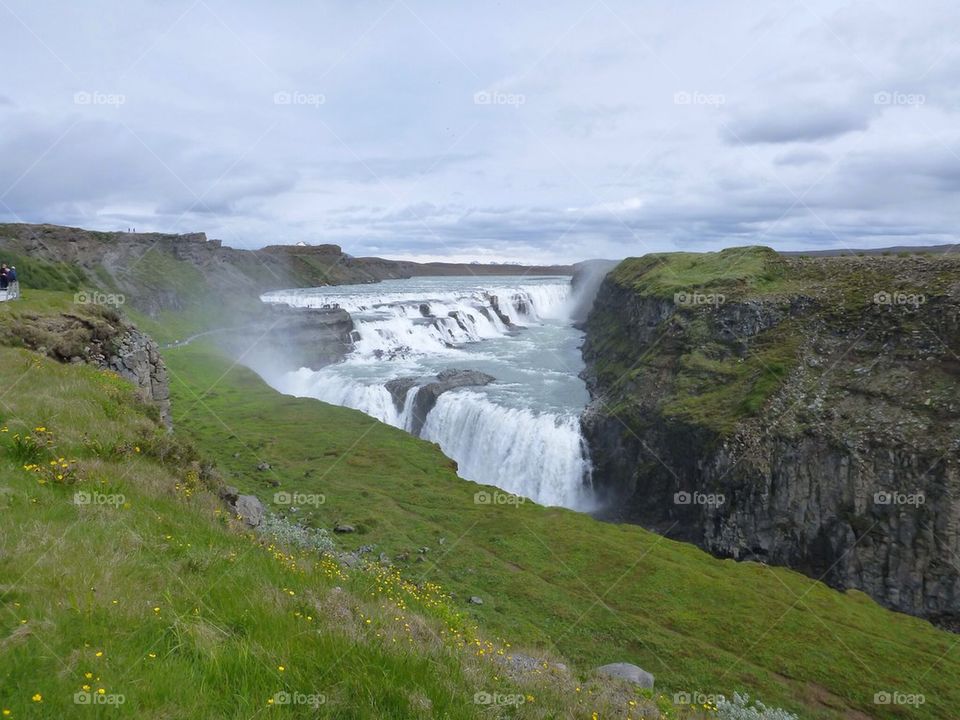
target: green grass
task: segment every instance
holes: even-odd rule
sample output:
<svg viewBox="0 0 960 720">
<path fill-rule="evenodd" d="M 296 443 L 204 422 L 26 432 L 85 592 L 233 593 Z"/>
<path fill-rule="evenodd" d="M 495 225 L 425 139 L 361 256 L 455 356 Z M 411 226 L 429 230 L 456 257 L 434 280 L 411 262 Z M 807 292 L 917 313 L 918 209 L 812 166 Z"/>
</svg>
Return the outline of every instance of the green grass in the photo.
<svg viewBox="0 0 960 720">
<path fill-rule="evenodd" d="M 730 248 L 714 253 L 655 253 L 636 258 L 629 258 L 620 263 L 611 274 L 612 279 L 619 284 L 633 288 L 640 293 L 672 299 L 675 293 L 702 290 L 713 292 L 739 293 L 777 288 L 782 285 L 787 276 L 781 257 L 773 249 L 755 246 Z"/>
<path fill-rule="evenodd" d="M 19 280 L 22 288 L 33 288 L 42 290 L 74 292 L 84 287 L 89 281 L 88 277 L 80 268 L 68 263 L 50 262 L 45 260 L 3 250 L 0 254 L 0 260 L 9 265 L 16 267 Z"/>
<path fill-rule="evenodd" d="M 727 347 L 717 344 L 694 345 L 680 356 L 678 370 L 674 383 L 674 392 L 661 408 L 664 415 L 713 430 L 722 435 L 732 432 L 741 420 L 758 414 L 768 399 L 773 396 L 797 361 L 799 337 L 790 326 L 786 325 L 768 333 L 743 355 L 732 352 Z M 651 371 L 650 366 L 642 365 L 633 375 Z"/>
<path fill-rule="evenodd" d="M 672 691 L 730 692 L 745 688 L 770 703 L 801 711 L 804 717 L 848 717 L 854 708 L 872 717 L 900 717 L 898 708 L 873 705 L 873 694 L 886 688 L 925 693 L 927 700 L 911 717 L 942 717 L 960 698 L 950 679 L 960 667 L 953 649 L 955 638 L 918 619 L 885 611 L 859 592 L 839 593 L 788 570 L 715 559 L 692 546 L 671 542 L 635 526 L 602 524 L 575 512 L 526 504 L 518 506 L 475 505 L 474 494 L 480 487 L 459 479 L 437 448 L 351 410 L 278 395 L 249 371 L 231 365 L 199 344 L 168 353 L 173 382 L 175 423 L 217 460 L 231 482 L 268 500 L 278 491 L 324 494 L 325 504 L 303 507 L 299 515 L 320 528 L 350 521 L 360 531 L 343 542 L 351 545 L 370 544 L 393 557 L 411 553 L 402 570 L 418 580 L 436 581 L 461 601 L 472 594 L 484 598 L 484 606 L 464 606 L 488 632 L 566 659 L 581 671 L 602 663 L 624 660 L 636 663 L 656 674 L 659 687 Z M 424 563 L 414 562 L 419 547 L 430 547 Z M 267 473 L 255 469 L 264 460 L 272 466 Z"/>
<path fill-rule="evenodd" d="M 341 569 L 336 562 L 268 543 L 230 519 L 204 484 L 216 486 L 216 479 L 188 445 L 161 432 L 124 380 L 88 367 L 61 365 L 26 351 L 0 347 L 0 387 L 5 388 L 0 423 L 0 709 L 11 719 L 133 716 L 140 718 L 248 718 L 262 716 L 353 718 L 491 718 L 490 708 L 472 702 L 477 691 L 519 694 L 526 700 L 514 717 L 589 717 L 593 711 L 622 714 L 630 702 L 650 708 L 654 703 L 631 689 L 587 679 L 577 694 L 578 678 L 547 669 L 514 681 L 495 659 L 515 652 L 504 641 L 479 630 L 439 588 L 406 582 L 390 571 L 376 568 Z M 271 699 L 283 692 L 324 700 L 318 707 L 270 705 Z M 75 693 L 100 693 L 103 699 L 123 705 L 77 706 Z M 111 500 L 100 504 L 76 504 L 75 492 Z M 68 476 L 61 481 L 48 472 L 48 459 L 64 458 L 51 471 Z M 40 457 L 21 451 L 28 436 Z"/>
<path fill-rule="evenodd" d="M 60 313 L 75 310 L 74 294 L 69 292 L 27 288 L 21 282 L 21 299 L 0 303 L 0 322 L 9 322 L 9 318 L 27 313 L 47 314 Z"/>
</svg>

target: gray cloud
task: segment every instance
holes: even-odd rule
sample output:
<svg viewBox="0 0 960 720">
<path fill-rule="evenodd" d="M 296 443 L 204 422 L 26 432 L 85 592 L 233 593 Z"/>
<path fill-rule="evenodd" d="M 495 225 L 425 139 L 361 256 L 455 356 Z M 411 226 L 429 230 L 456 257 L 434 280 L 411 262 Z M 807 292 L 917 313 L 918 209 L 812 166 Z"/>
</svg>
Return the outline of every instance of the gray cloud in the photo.
<svg viewBox="0 0 960 720">
<path fill-rule="evenodd" d="M 953 239 L 960 209 L 960 94 L 954 81 L 960 70 L 960 54 L 952 51 L 960 7 L 938 0 L 923 8 L 889 0 L 870 5 L 822 0 L 773 7 L 755 0 L 717 10 L 708 0 L 694 0 L 682 18 L 667 4 L 555 2 L 548 17 L 531 5 L 469 6 L 410 1 L 264 7 L 252 0 L 188 0 L 72 3 L 7 0 L 22 22 L 0 25 L 0 42 L 21 64 L 5 77 L 0 113 L 0 219 L 67 223 L 103 229 L 203 230 L 235 246 L 253 247 L 273 242 L 339 242 L 352 254 L 558 261 L 675 249 L 706 249 L 757 242 L 785 248 L 924 243 Z"/>
<path fill-rule="evenodd" d="M 724 139 L 731 144 L 745 144 L 807 142 L 832 139 L 851 132 L 866 130 L 869 125 L 869 115 L 865 112 L 838 108 L 820 107 L 813 108 L 801 105 L 789 108 L 778 108 L 766 114 L 746 116 L 738 119 L 724 127 Z"/>
</svg>

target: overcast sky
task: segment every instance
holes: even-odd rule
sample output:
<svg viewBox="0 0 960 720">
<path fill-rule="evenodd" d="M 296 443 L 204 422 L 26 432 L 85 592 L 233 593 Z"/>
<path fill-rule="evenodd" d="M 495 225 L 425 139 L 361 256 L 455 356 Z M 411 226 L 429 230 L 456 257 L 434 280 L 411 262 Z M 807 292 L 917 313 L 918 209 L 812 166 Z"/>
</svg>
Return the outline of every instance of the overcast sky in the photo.
<svg viewBox="0 0 960 720">
<path fill-rule="evenodd" d="M 414 0 L 288 3 L 215 0 L 0 1 L 0 219 L 114 230 L 203 231 L 237 248 L 299 242 L 336 242 L 355 255 L 480 260 L 565 261 L 677 249 L 704 250 L 764 243 L 777 248 L 864 247 L 956 241 L 960 201 L 960 4 L 953 2 L 628 1 L 420 2 Z"/>
</svg>

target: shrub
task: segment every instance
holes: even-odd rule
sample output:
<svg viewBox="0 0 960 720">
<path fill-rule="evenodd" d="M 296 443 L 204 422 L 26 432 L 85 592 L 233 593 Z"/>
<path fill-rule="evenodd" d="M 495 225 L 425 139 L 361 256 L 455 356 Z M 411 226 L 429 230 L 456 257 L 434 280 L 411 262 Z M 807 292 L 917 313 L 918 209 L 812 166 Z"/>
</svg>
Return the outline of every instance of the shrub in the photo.
<svg viewBox="0 0 960 720">
<path fill-rule="evenodd" d="M 278 543 L 321 553 L 332 553 L 335 549 L 335 545 L 327 530 L 306 527 L 274 514 L 266 514 L 257 529 L 260 533 L 270 537 Z"/>
<path fill-rule="evenodd" d="M 769 708 L 759 701 L 751 703 L 748 695 L 735 692 L 732 700 L 722 698 L 717 701 L 717 717 L 721 720 L 798 720 L 797 716 L 784 710 L 776 708 Z"/>
</svg>

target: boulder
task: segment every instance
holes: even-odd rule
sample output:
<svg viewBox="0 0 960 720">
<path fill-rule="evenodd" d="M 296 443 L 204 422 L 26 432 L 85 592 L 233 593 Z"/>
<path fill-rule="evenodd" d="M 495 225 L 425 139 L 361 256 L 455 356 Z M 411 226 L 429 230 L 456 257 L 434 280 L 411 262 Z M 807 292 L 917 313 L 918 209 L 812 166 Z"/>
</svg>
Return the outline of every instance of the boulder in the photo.
<svg viewBox="0 0 960 720">
<path fill-rule="evenodd" d="M 264 517 L 265 509 L 262 503 L 256 496 L 250 495 L 238 495 L 234 504 L 233 509 L 249 527 L 256 527 L 260 525 Z"/>
<path fill-rule="evenodd" d="M 654 688 L 654 676 L 641 668 L 635 665 L 628 663 L 612 663 L 597 668 L 596 673 L 602 676 L 620 679 L 637 685 L 642 688 Z"/>
</svg>

